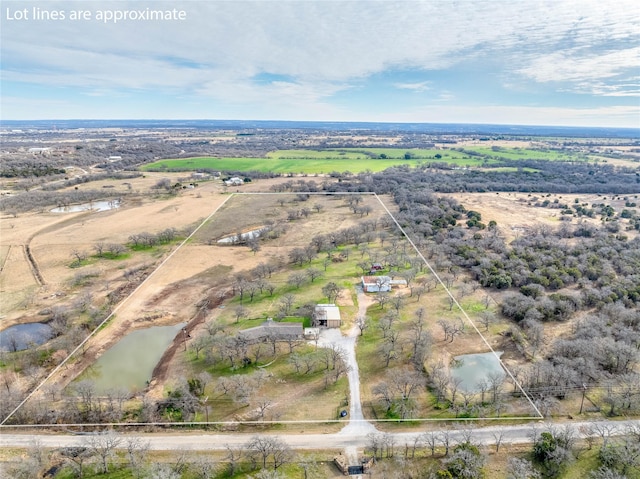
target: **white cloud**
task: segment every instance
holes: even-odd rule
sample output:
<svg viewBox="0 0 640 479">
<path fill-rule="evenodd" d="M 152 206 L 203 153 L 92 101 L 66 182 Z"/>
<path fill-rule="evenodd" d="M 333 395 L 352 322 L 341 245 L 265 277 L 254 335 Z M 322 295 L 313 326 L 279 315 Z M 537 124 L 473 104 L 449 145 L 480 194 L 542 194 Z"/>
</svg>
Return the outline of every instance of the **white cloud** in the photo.
<svg viewBox="0 0 640 479">
<path fill-rule="evenodd" d="M 431 89 L 431 82 L 427 81 L 421 82 L 396 83 L 393 84 L 394 88 L 410 90 L 416 92 L 423 92 Z"/>
<path fill-rule="evenodd" d="M 579 49 L 556 52 L 535 58 L 528 66 L 519 70 L 519 72 L 539 82 L 578 82 L 582 84 L 589 80 L 600 80 L 627 73 L 631 69 L 635 70 L 636 80 L 640 62 L 640 47 L 635 47 L 614 51 L 610 51 L 602 53 L 584 52 Z"/>
<path fill-rule="evenodd" d="M 638 66 L 640 11 L 631 0 L 619 0 L 609 4 L 598 0 L 515 2 L 508 0 L 466 0 L 457 4 L 428 1 L 295 1 L 123 2 L 40 2 L 43 9 L 130 9 L 173 7 L 187 10 L 186 22 L 124 22 L 114 25 L 92 21 L 76 22 L 2 22 L 2 82 L 71 87 L 88 90 L 85 95 L 124 89 L 132 92 L 191 96 L 238 106 L 239 110 L 253 102 L 258 108 L 297 112 L 300 107 L 329 114 L 345 112 L 331 103 L 333 95 L 354 88 L 365 92 L 368 80 L 381 73 L 389 76 L 392 87 L 419 92 L 437 88 L 434 82 L 420 80 L 421 73 L 471 65 L 481 74 L 488 68 L 515 86 L 523 77 L 558 90 L 621 98 L 637 93 L 637 81 L 630 72 Z M 263 72 L 281 76 L 287 80 L 263 84 L 252 80 Z M 415 79 L 404 81 L 392 75 L 399 70 L 416 72 Z M 441 101 L 458 96 L 450 87 Z M 19 2 L 5 1 L 3 5 L 24 5 Z M 552 82 L 562 82 L 562 86 L 551 86 Z"/>
</svg>

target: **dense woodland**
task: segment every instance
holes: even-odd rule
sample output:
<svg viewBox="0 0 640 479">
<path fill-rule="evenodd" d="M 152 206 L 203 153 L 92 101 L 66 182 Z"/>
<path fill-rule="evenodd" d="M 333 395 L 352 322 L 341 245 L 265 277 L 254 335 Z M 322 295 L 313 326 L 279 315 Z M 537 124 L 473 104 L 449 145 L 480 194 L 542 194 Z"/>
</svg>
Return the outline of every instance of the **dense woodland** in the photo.
<svg viewBox="0 0 640 479">
<path fill-rule="evenodd" d="M 514 341 L 534 355 L 542 347 L 541 323 L 574 320 L 570 336 L 555 339 L 546 357 L 537 358 L 526 368 L 515 372 L 527 391 L 538 400 L 545 411 L 568 392 L 586 387 L 605 388 L 610 414 L 637 411 L 640 406 L 640 376 L 637 372 L 640 350 L 640 238 L 629 240 L 622 231 L 622 226 L 605 205 L 593 205 L 594 215 L 602 219 L 601 224 L 564 222 L 558 229 L 532 228 L 508 245 L 498 233 L 494 224 L 483 225 L 477 213 L 468 211 L 454 199 L 439 196 L 429 188 L 435 177 L 452 178 L 457 176 L 398 168 L 360 178 L 361 181 L 343 181 L 331 186 L 332 190 L 358 191 L 364 189 L 392 195 L 399 209 L 396 219 L 440 274 L 458 274 L 463 271 L 490 291 L 507 291 L 499 311 L 518 325 L 510 332 Z M 621 171 L 621 182 L 607 187 L 635 194 L 639 190 L 635 173 Z M 522 183 L 516 183 L 519 191 L 548 188 L 553 191 L 553 183 L 538 183 L 540 176 L 521 173 Z M 591 178 L 598 175 L 582 175 L 583 165 L 564 165 L 566 179 Z M 629 209 L 626 214 L 628 227 L 638 229 L 637 210 Z M 581 185 L 587 191 L 606 186 L 595 181 Z M 465 227 L 460 227 L 460 218 L 468 220 Z"/>
</svg>

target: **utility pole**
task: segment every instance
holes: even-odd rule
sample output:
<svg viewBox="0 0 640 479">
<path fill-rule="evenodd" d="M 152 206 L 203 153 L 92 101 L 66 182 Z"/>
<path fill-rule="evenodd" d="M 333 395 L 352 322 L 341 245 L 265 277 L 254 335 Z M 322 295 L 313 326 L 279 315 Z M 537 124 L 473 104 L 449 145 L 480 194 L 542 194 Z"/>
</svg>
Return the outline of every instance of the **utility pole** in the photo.
<svg viewBox="0 0 640 479">
<path fill-rule="evenodd" d="M 183 337 L 184 349 L 185 353 L 187 350 L 187 335 L 186 328 L 182 328 Z"/>
<path fill-rule="evenodd" d="M 586 393 L 587 387 L 585 383 L 583 383 L 582 388 L 582 395 L 580 409 L 579 414 L 582 414 L 583 410 L 583 406 Z"/>
</svg>

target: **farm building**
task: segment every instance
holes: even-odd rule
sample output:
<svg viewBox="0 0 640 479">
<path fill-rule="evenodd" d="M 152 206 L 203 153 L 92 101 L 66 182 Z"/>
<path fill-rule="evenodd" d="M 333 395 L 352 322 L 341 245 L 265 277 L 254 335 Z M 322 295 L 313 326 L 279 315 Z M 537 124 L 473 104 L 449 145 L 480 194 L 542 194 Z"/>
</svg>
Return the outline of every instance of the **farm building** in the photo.
<svg viewBox="0 0 640 479">
<path fill-rule="evenodd" d="M 361 278 L 361 282 L 364 292 L 387 292 L 391 291 L 392 287 L 399 286 L 406 286 L 407 284 L 406 280 L 402 279 L 394 280 L 388 276 L 364 276 Z"/>
<path fill-rule="evenodd" d="M 238 186 L 243 184 L 244 182 L 242 178 L 237 177 L 233 177 L 226 180 L 224 181 L 225 185 L 230 186 Z"/>
<path fill-rule="evenodd" d="M 258 342 L 266 339 L 275 337 L 277 340 L 286 341 L 292 339 L 303 339 L 303 323 L 287 322 L 275 322 L 271 319 L 269 319 L 259 326 L 239 331 L 239 336 L 250 342 Z"/>
<path fill-rule="evenodd" d="M 313 326 L 333 328 L 339 328 L 341 324 L 341 317 L 339 308 L 334 304 L 317 304 L 313 316 Z"/>
<path fill-rule="evenodd" d="M 315 340 L 319 338 L 320 333 L 320 329 L 318 328 L 304 328 L 304 338 L 308 340 Z"/>
</svg>

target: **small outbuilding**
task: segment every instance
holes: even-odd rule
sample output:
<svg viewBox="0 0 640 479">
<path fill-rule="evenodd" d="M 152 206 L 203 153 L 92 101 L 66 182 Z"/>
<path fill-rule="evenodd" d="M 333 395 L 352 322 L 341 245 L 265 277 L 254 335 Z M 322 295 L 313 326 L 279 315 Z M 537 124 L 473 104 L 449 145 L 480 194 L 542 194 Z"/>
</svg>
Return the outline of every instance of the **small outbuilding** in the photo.
<svg viewBox="0 0 640 479">
<path fill-rule="evenodd" d="M 317 327 L 338 328 L 341 326 L 341 316 L 339 308 L 334 304 L 317 304 L 313 314 L 313 325 Z"/>
</svg>

